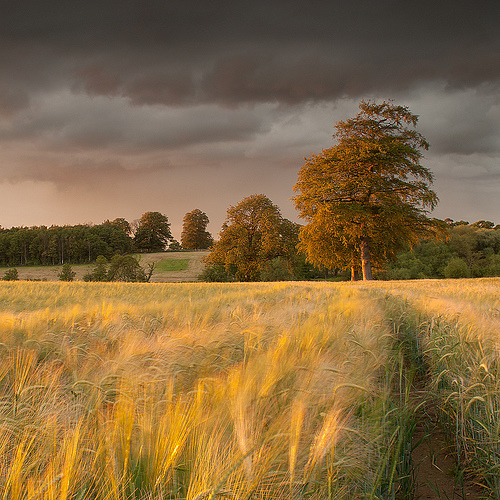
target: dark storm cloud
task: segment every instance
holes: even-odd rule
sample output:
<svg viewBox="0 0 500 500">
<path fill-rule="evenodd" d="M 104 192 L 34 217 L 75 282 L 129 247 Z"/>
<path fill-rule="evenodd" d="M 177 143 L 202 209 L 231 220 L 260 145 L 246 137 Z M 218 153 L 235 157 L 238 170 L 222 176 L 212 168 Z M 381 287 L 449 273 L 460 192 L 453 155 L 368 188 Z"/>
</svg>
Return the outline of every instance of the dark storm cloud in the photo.
<svg viewBox="0 0 500 500">
<path fill-rule="evenodd" d="M 485 82 L 498 83 L 500 68 L 499 3 L 484 1 L 433 1 L 403 2 L 395 0 L 319 1 L 226 2 L 154 1 L 27 1 L 12 2 L 0 17 L 0 40 L 10 55 L 13 50 L 21 52 L 18 57 L 0 58 L 3 68 L 1 80 L 12 88 L 10 101 L 15 109 L 27 100 L 27 92 L 36 88 L 69 84 L 64 79 L 70 80 L 73 87 L 94 95 L 118 95 L 127 97 L 135 104 L 183 104 L 197 102 L 213 102 L 231 105 L 242 102 L 282 102 L 289 103 L 400 90 L 422 81 L 443 80 L 453 87 L 473 86 Z"/>
<path fill-rule="evenodd" d="M 269 126 L 269 118 L 262 116 L 259 107 L 230 109 L 223 108 L 212 105 L 201 105 L 184 108 L 148 107 L 128 106 L 124 99 L 108 99 L 102 96 L 91 98 L 85 95 L 74 95 L 67 91 L 44 97 L 39 99 L 35 110 L 26 110 L 7 120 L 0 120 L 0 140 L 9 141 L 36 141 L 41 151 L 59 151 L 108 149 L 120 153 L 133 153 L 150 152 L 156 150 L 170 150 L 210 142 L 222 142 L 247 141 L 259 133 L 265 132 Z"/>
<path fill-rule="evenodd" d="M 431 145 L 430 152 L 434 155 L 446 154 L 450 153 L 455 154 L 469 155 L 480 153 L 487 155 L 500 155 L 500 97 L 496 88 L 488 85 L 464 89 L 450 89 L 442 85 L 433 87 L 429 86 L 422 89 L 413 96 L 406 96 L 404 101 L 412 110 L 420 115 L 418 127 L 421 131 L 430 141 Z"/>
</svg>

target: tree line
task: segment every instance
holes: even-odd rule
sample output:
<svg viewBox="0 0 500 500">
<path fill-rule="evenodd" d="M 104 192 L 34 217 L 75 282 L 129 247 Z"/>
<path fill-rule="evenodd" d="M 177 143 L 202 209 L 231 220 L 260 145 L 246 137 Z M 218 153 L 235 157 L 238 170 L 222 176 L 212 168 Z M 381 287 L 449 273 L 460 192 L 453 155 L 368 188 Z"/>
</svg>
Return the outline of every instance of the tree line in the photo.
<svg viewBox="0 0 500 500">
<path fill-rule="evenodd" d="M 51 265 L 70 263 L 75 264 L 93 262 L 100 254 L 109 258 L 116 253 L 123 254 L 131 252 L 134 246 L 134 241 L 130 234 L 129 225 L 120 219 L 113 221 L 107 221 L 98 225 L 51 226 L 2 228 L 0 230 L 0 266 Z"/>
<path fill-rule="evenodd" d="M 399 253 L 394 260 L 390 262 L 385 271 L 381 272 L 381 277 L 389 279 L 449 278 L 500 276 L 500 226 L 496 226 L 490 221 L 478 221 L 472 224 L 464 221 L 456 223 L 449 219 L 445 221 L 447 225 L 447 239 L 438 242 L 424 239 L 412 248 Z"/>
<path fill-rule="evenodd" d="M 110 261 L 115 255 L 125 255 L 134 252 L 157 252 L 167 250 L 208 248 L 212 243 L 212 237 L 206 230 L 209 218 L 197 208 L 185 216 L 181 244 L 174 240 L 171 233 L 168 217 L 160 212 L 145 212 L 138 221 L 132 224 L 123 218 L 118 218 L 111 221 L 107 220 L 100 224 L 84 224 L 74 225 L 0 228 L 0 266 L 5 267 L 32 265 L 45 265 L 80 264 L 94 262 L 100 255 Z"/>
</svg>

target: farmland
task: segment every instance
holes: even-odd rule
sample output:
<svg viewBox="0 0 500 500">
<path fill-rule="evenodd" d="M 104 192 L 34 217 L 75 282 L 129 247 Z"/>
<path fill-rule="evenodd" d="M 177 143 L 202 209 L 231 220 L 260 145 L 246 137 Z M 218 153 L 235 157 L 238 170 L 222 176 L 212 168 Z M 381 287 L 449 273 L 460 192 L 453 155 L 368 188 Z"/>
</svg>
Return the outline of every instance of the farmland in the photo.
<svg viewBox="0 0 500 500">
<path fill-rule="evenodd" d="M 135 255 L 142 267 L 146 267 L 151 264 L 155 264 L 154 270 L 151 280 L 153 282 L 190 282 L 197 281 L 199 275 L 202 271 L 204 266 L 202 259 L 209 253 L 206 251 L 168 252 L 147 253 Z M 62 269 L 62 265 L 46 266 L 18 266 L 19 279 L 25 280 L 58 281 Z M 90 273 L 94 267 L 94 264 L 79 264 L 72 266 L 76 280 L 82 280 L 85 274 Z M 0 275 L 3 275 L 8 268 L 0 268 Z"/>
<path fill-rule="evenodd" d="M 499 498 L 500 439 L 499 350 L 500 278 L 468 280 L 432 280 L 360 283 L 155 283 L 3 282 L 0 287 L 0 489 L 8 499 L 216 499 L 300 499 L 412 498 L 437 489 L 443 498 L 456 493 L 471 498 Z M 421 444 L 434 438 L 442 439 L 456 477 L 433 479 L 417 452 Z"/>
</svg>

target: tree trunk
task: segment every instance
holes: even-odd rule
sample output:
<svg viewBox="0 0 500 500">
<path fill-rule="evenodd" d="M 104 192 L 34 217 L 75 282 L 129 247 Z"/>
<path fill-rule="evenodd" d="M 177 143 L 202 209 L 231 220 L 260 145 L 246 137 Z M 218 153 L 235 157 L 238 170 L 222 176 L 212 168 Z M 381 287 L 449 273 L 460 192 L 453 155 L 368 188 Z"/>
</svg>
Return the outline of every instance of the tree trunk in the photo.
<svg viewBox="0 0 500 500">
<path fill-rule="evenodd" d="M 351 266 L 351 281 L 357 281 L 356 273 L 355 268 L 354 266 Z"/>
<path fill-rule="evenodd" d="M 372 280 L 372 275 L 370 257 L 370 253 L 368 239 L 369 238 L 363 237 L 360 242 L 361 260 L 362 268 L 363 280 Z"/>
</svg>

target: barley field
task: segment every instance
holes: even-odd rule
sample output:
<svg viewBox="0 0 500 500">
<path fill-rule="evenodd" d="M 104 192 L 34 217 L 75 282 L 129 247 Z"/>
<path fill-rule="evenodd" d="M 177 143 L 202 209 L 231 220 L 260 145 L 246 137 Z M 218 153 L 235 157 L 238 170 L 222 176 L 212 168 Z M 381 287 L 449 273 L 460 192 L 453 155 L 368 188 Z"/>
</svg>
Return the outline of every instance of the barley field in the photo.
<svg viewBox="0 0 500 500">
<path fill-rule="evenodd" d="M 455 455 L 458 486 L 473 482 L 484 498 L 500 498 L 500 397 L 499 316 L 500 279 L 352 283 L 177 283 L 125 284 L 121 283 L 3 282 L 0 287 L 0 499 L 200 500 L 205 499 L 417 499 L 418 466 L 413 458 L 415 429 L 424 408 L 432 408 Z"/>
</svg>

